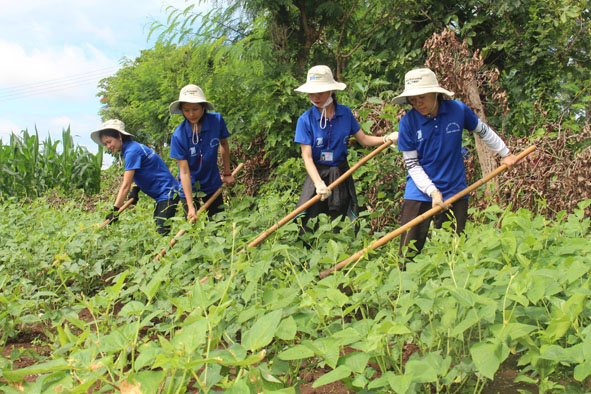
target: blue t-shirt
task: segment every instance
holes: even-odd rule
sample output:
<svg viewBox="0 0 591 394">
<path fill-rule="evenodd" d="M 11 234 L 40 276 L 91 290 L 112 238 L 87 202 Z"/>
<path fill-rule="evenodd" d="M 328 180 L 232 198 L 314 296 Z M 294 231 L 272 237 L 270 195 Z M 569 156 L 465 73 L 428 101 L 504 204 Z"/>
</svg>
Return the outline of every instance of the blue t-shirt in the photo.
<svg viewBox="0 0 591 394">
<path fill-rule="evenodd" d="M 310 145 L 312 149 L 313 162 L 330 166 L 338 166 L 346 160 L 348 154 L 347 143 L 350 136 L 355 134 L 360 130 L 360 126 L 354 117 L 349 107 L 335 103 L 335 113 L 332 119 L 327 121 L 325 129 L 321 129 L 319 124 L 321 116 L 321 112 L 315 106 L 309 109 L 299 117 L 296 127 L 296 131 L 294 141 L 301 144 Z"/>
<path fill-rule="evenodd" d="M 142 191 L 153 199 L 159 202 L 174 198 L 180 192 L 180 186 L 177 180 L 173 176 L 163 160 L 150 148 L 144 145 L 134 141 L 127 141 L 122 146 L 122 154 L 125 161 L 125 170 L 135 170 L 133 180 Z"/>
<path fill-rule="evenodd" d="M 220 175 L 217 163 L 218 151 L 220 140 L 230 136 L 223 118 L 219 113 L 209 112 L 204 115 L 205 116 L 200 130 L 194 144 L 193 132 L 189 121 L 185 119 L 176 129 L 172 136 L 170 148 L 170 157 L 179 160 L 187 160 L 189 166 L 191 178 L 191 182 L 194 188 L 197 181 L 201 185 L 199 190 L 207 194 L 212 194 L 223 184 Z"/>
<path fill-rule="evenodd" d="M 437 188 L 442 193 L 444 200 L 449 198 L 466 188 L 466 182 L 464 162 L 462 151 L 462 134 L 464 129 L 473 130 L 477 127 L 478 118 L 472 110 L 460 101 L 444 100 L 440 102 L 438 114 L 432 118 L 423 115 L 413 108 L 399 121 L 399 132 L 398 147 L 399 151 L 417 151 L 419 163 Z M 419 190 L 410 176 L 408 174 L 404 198 L 410 200 L 431 201 L 430 197 Z"/>
</svg>

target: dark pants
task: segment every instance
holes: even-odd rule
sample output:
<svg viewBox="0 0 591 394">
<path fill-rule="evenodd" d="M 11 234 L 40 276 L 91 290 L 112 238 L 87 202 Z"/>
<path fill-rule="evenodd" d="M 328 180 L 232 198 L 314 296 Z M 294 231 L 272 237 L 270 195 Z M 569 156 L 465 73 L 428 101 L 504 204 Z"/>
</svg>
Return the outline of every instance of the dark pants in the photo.
<svg viewBox="0 0 591 394">
<path fill-rule="evenodd" d="M 359 212 L 354 182 L 352 178 L 350 176 L 341 183 L 336 188 L 332 189 L 332 194 L 327 200 L 318 202 L 307 208 L 304 212 L 300 214 L 302 227 L 300 229 L 300 236 L 305 232 L 314 232 L 318 226 L 318 222 L 313 229 L 307 226 L 308 220 L 317 216 L 322 213 L 326 214 L 333 220 L 341 216 L 346 216 L 352 221 L 356 220 Z M 320 176 L 326 185 L 330 185 L 350 168 L 346 161 L 337 166 L 330 166 L 319 164 L 315 164 Z M 313 181 L 307 174 L 302 191 L 296 207 L 302 206 L 316 195 L 315 187 Z M 340 231 L 340 228 L 334 228 L 334 232 Z M 355 233 L 359 229 L 355 224 Z"/>
<path fill-rule="evenodd" d="M 421 252 L 427 238 L 431 220 L 433 221 L 435 228 L 441 228 L 443 223 L 450 221 L 456 233 L 459 234 L 463 232 L 466 224 L 468 211 L 468 199 L 463 199 L 455 202 L 449 210 L 424 220 L 411 228 L 401 235 L 400 244 L 399 255 L 403 257 L 403 247 L 409 245 L 413 240 L 416 251 L 413 253 L 410 249 L 406 252 L 410 258 L 410 253 L 415 255 Z M 419 201 L 413 200 L 404 200 L 403 203 L 401 217 L 401 225 L 405 224 L 426 212 L 432 208 L 432 202 Z"/>
<path fill-rule="evenodd" d="M 179 201 L 181 197 L 175 197 L 175 198 L 155 203 L 154 216 L 157 228 L 156 230 L 159 234 L 164 235 L 168 235 L 170 232 L 170 225 L 165 224 L 167 220 L 175 216 Z"/>
<path fill-rule="evenodd" d="M 217 213 L 221 212 L 223 208 L 223 195 L 220 193 L 219 195 L 213 202 L 209 207 L 207 211 L 208 217 L 210 218 Z M 198 198 L 194 198 L 193 202 L 196 210 L 200 208 L 201 204 Z M 184 211 L 186 216 L 188 212 L 188 207 L 186 199 L 183 199 L 182 202 Z M 213 195 L 215 192 L 205 196 L 203 200 L 208 201 Z"/>
</svg>

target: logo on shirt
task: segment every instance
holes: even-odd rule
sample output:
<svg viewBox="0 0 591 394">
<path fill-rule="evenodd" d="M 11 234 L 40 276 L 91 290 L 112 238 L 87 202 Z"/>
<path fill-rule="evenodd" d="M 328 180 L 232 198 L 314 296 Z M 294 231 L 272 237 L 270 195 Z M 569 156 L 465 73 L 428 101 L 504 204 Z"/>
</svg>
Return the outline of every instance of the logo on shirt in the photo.
<svg viewBox="0 0 591 394">
<path fill-rule="evenodd" d="M 213 138 L 210 142 L 210 147 L 213 148 L 217 147 L 219 144 L 220 140 L 217 138 Z"/>
<path fill-rule="evenodd" d="M 320 137 L 316 138 L 316 146 L 319 147 L 323 146 L 324 145 L 323 141 L 323 137 Z"/>
<path fill-rule="evenodd" d="M 454 122 L 452 122 L 448 124 L 446 128 L 446 133 L 449 134 L 459 132 L 461 132 L 461 129 L 458 123 Z"/>
<path fill-rule="evenodd" d="M 196 148 L 194 147 L 190 147 L 190 155 L 192 156 L 196 156 Z"/>
<path fill-rule="evenodd" d="M 423 130 L 419 129 L 417 131 L 417 139 L 418 141 L 422 141 L 423 140 L 422 131 Z"/>
</svg>

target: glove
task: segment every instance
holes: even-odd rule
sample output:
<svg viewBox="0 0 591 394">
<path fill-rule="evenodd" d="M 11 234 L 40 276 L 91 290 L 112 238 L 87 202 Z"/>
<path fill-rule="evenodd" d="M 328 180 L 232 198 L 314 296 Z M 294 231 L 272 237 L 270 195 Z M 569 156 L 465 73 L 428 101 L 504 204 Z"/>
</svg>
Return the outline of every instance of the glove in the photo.
<svg viewBox="0 0 591 394">
<path fill-rule="evenodd" d="M 140 189 L 138 186 L 133 186 L 131 189 L 131 190 L 128 195 L 127 200 L 133 199 L 131 205 L 136 205 L 139 199 L 139 195 Z"/>
<path fill-rule="evenodd" d="M 109 225 L 115 223 L 118 219 L 118 215 L 119 207 L 113 206 L 113 210 L 107 215 L 105 219 L 110 221 Z"/>
<path fill-rule="evenodd" d="M 444 209 L 442 210 L 446 210 L 450 207 L 448 205 L 444 203 L 442 194 L 441 193 L 438 189 L 435 189 L 430 195 L 432 199 L 432 208 L 436 208 L 434 207 L 439 206 Z"/>
<path fill-rule="evenodd" d="M 320 181 L 315 184 L 316 194 L 320 195 L 321 196 L 320 201 L 324 201 L 330 197 L 332 193 L 332 192 L 326 185 L 324 181 Z"/>
<path fill-rule="evenodd" d="M 392 145 L 390 146 L 394 146 L 396 145 L 398 141 L 398 137 L 399 133 L 397 132 L 393 132 L 389 134 L 383 136 L 383 142 L 385 143 L 388 141 L 392 141 Z"/>
</svg>

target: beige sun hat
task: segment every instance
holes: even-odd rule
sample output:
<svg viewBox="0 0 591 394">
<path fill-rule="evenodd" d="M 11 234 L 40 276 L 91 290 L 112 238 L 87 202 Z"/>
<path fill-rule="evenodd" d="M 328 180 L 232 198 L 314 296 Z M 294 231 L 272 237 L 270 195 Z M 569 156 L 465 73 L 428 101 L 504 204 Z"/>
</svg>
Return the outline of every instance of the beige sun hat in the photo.
<svg viewBox="0 0 591 394">
<path fill-rule="evenodd" d="M 96 143 L 102 146 L 105 146 L 101 139 L 100 132 L 107 130 L 114 130 L 119 132 L 125 135 L 133 136 L 134 135 L 125 131 L 125 123 L 117 119 L 111 119 L 104 122 L 101 129 L 91 132 L 91 139 Z"/>
<path fill-rule="evenodd" d="M 306 83 L 295 89 L 295 91 L 305 93 L 318 93 L 336 90 L 343 90 L 346 88 L 346 84 L 335 81 L 332 73 L 329 67 L 324 65 L 318 65 L 309 69 L 307 76 Z"/>
<path fill-rule="evenodd" d="M 206 108 L 211 112 L 214 108 L 212 104 L 206 100 L 205 96 L 202 90 L 198 85 L 190 84 L 183 87 L 180 92 L 178 100 L 170 104 L 169 109 L 171 114 L 182 114 L 182 111 L 179 105 L 183 102 L 190 103 L 205 103 Z"/>
<path fill-rule="evenodd" d="M 410 96 L 415 96 L 430 93 L 441 93 L 451 97 L 455 94 L 454 93 L 440 87 L 434 72 L 427 68 L 420 68 L 418 69 L 414 69 L 406 73 L 405 78 L 405 84 L 403 93 L 394 98 L 393 103 L 399 105 L 407 103 L 406 98 Z"/>
</svg>

